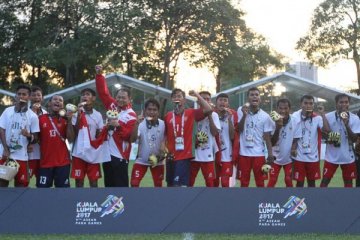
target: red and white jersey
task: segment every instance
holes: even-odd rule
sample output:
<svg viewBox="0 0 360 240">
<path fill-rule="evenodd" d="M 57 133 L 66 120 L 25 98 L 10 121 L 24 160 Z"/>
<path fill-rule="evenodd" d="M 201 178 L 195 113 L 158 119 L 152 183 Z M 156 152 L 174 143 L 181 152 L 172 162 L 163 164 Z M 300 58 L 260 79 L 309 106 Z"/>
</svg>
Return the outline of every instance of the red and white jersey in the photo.
<svg viewBox="0 0 360 240">
<path fill-rule="evenodd" d="M 32 143 L 32 148 L 33 148 L 32 152 L 30 152 L 28 153 L 29 157 L 29 160 L 40 160 L 40 145 L 37 143 L 33 144 Z M 41 113 L 43 114 L 47 114 L 48 112 L 43 108 L 41 108 Z"/>
<path fill-rule="evenodd" d="M 289 119 L 286 125 L 283 126 L 279 131 L 279 135 L 277 143 L 272 147 L 273 154 L 276 158 L 275 163 L 279 165 L 285 165 L 292 162 L 291 155 L 291 149 L 296 126 L 295 121 L 292 116 L 289 116 Z M 276 125 L 277 124 L 273 121 L 272 121 L 274 129 L 275 129 Z M 271 133 L 273 134 L 275 130 Z"/>
<path fill-rule="evenodd" d="M 326 117 L 329 123 L 330 128 L 332 132 L 336 132 L 340 133 L 341 139 L 341 143 L 339 147 L 336 147 L 332 144 L 327 144 L 326 147 L 325 159 L 329 162 L 335 164 L 347 164 L 351 163 L 355 161 L 355 156 L 353 148 L 353 142 L 349 142 L 348 135 L 346 128 L 343 121 L 339 115 L 334 111 L 333 112 L 327 113 Z M 349 113 L 349 126 L 353 133 L 358 134 L 360 133 L 360 121 L 358 116 L 352 113 Z"/>
<path fill-rule="evenodd" d="M 92 113 L 88 114 L 89 113 L 85 113 L 85 116 L 89 130 L 91 140 L 94 140 L 96 137 L 96 132 L 104 127 L 103 119 L 101 113 L 94 109 L 93 109 Z M 76 126 L 77 118 L 78 118 L 78 114 L 72 116 L 72 125 L 75 126 Z"/>
<path fill-rule="evenodd" d="M 215 153 L 219 150 L 217 145 L 216 143 L 215 136 L 212 135 L 210 129 L 210 123 L 208 117 L 207 117 L 202 120 L 197 122 L 197 133 L 202 132 L 207 136 L 207 141 L 203 142 L 198 142 L 200 141 L 196 140 L 195 153 L 195 159 L 193 160 L 200 162 L 207 162 L 214 161 L 215 159 Z M 219 117 L 217 113 L 213 112 L 211 116 L 213 120 L 214 124 L 217 129 L 218 133 L 219 132 L 221 131 L 221 127 Z"/>
<path fill-rule="evenodd" d="M 256 114 L 249 112 L 246 117 L 244 129 L 240 135 L 240 152 L 239 152 L 241 156 L 265 156 L 265 144 L 263 138 L 264 133 L 271 133 L 274 129 L 271 118 L 266 112 L 261 109 L 260 108 Z M 237 112 L 238 116 L 238 121 L 240 122 L 243 115 L 242 108 L 243 107 L 239 107 Z"/>
<path fill-rule="evenodd" d="M 237 124 L 235 122 L 234 115 L 231 115 L 231 116 L 227 114 L 227 116 L 221 119 L 219 119 L 221 128 L 219 134 L 219 150 L 221 153 L 221 161 L 224 162 L 231 162 L 232 160 L 233 146 L 232 147 L 233 144 L 230 138 L 229 131 L 229 121 L 231 121 L 233 125 Z"/>
<path fill-rule="evenodd" d="M 40 135 L 39 134 L 41 156 L 40 161 L 40 168 L 47 168 L 64 166 L 70 164 L 69 153 L 65 141 L 66 138 L 67 120 L 61 117 L 53 117 L 48 114 L 44 114 L 39 117 Z"/>
<path fill-rule="evenodd" d="M 130 140 L 131 132 L 135 124 L 137 119 L 136 114 L 130 107 L 129 109 L 123 110 L 119 113 L 118 120 L 120 127 L 118 127 L 114 130 L 109 130 L 109 144 L 110 154 L 115 157 L 125 159 L 129 159 L 130 152 L 131 148 L 131 144 L 129 140 Z"/>
<path fill-rule="evenodd" d="M 96 138 L 96 132 L 102 130 L 104 126 L 103 119 L 101 113 L 94 109 L 93 108 L 92 113 L 89 114 L 85 113 L 85 117 L 87 124 L 90 136 L 90 140 L 95 140 Z M 88 159 L 78 156 L 80 155 L 76 154 L 78 151 L 79 140 L 79 136 L 78 135 L 75 141 L 72 153 L 72 156 L 74 156 L 86 161 Z M 72 126 L 76 126 L 78 115 L 79 114 L 77 114 L 73 116 L 72 121 Z M 91 151 L 87 154 L 91 155 Z"/>
<path fill-rule="evenodd" d="M 10 152 L 10 158 L 16 160 L 27 161 L 29 157 L 27 151 L 27 146 L 29 141 L 26 137 L 21 134 L 21 129 L 27 129 L 27 131 L 31 133 L 35 133 L 39 132 L 39 121 L 37 115 L 33 111 L 29 109 L 24 112 L 15 112 L 15 106 L 10 107 L 6 108 L 0 117 L 0 127 L 5 130 L 6 142 L 9 148 Z M 3 150 L 2 144 L 0 144 L 0 156 L 2 156 Z"/>
<path fill-rule="evenodd" d="M 139 124 L 138 131 L 139 145 L 138 152 L 138 156 L 135 162 L 142 165 L 150 165 L 149 161 L 149 156 L 153 154 L 158 156 L 160 153 L 160 148 L 163 143 L 165 139 L 165 122 L 159 119 L 158 124 L 154 126 L 148 125 L 146 120 L 145 120 Z M 163 165 L 164 163 L 163 161 L 157 165 Z"/>
<path fill-rule="evenodd" d="M 306 118 L 301 114 L 301 111 L 298 111 L 293 114 L 293 118 L 295 122 L 295 128 L 296 130 L 293 137 L 298 139 L 297 144 L 297 156 L 292 158 L 298 161 L 307 162 L 315 162 L 319 161 L 319 150 L 321 146 L 321 130 L 323 126 L 323 121 L 322 117 L 317 115 L 313 115 L 312 117 Z"/>
<path fill-rule="evenodd" d="M 204 119 L 203 109 L 185 109 L 183 114 L 177 115 L 172 111 L 167 113 L 164 119 L 166 129 L 167 147 L 170 153 L 174 154 L 174 161 L 178 160 L 189 159 L 193 158 L 192 148 L 193 140 L 192 141 L 193 136 L 193 132 L 194 122 Z M 175 138 L 179 139 L 183 138 L 183 150 L 176 150 L 175 142 Z"/>
<path fill-rule="evenodd" d="M 109 92 L 106 82 L 105 78 L 102 74 L 97 74 L 95 80 L 97 92 L 99 93 L 99 97 L 106 109 L 111 110 L 115 110 L 119 111 L 118 121 L 120 126 L 113 130 L 109 131 L 109 144 L 110 154 L 118 158 L 129 159 L 131 148 L 130 138 L 132 131 L 137 119 L 136 113 L 132 109 L 130 104 L 121 108 L 117 104 L 116 99 L 112 98 Z"/>
</svg>

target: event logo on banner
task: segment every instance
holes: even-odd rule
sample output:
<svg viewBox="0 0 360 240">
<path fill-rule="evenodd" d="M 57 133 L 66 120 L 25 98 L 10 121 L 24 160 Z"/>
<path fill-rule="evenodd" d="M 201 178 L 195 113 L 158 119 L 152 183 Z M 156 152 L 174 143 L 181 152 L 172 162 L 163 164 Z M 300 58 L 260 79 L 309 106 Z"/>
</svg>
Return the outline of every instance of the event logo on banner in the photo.
<svg viewBox="0 0 360 240">
<path fill-rule="evenodd" d="M 307 213 L 307 207 L 305 202 L 305 198 L 300 198 L 295 196 L 291 196 L 284 205 L 277 203 L 266 202 L 264 203 L 259 203 L 258 207 L 259 211 L 259 226 L 270 227 L 286 227 L 286 219 L 287 219 L 293 216 L 297 219 L 299 219 Z"/>
<path fill-rule="evenodd" d="M 105 201 L 100 204 L 96 202 L 76 202 L 76 212 L 75 225 L 102 225 L 101 219 L 109 215 L 115 218 L 122 214 L 125 209 L 123 201 L 123 197 L 118 197 L 114 195 L 108 195 Z"/>
</svg>

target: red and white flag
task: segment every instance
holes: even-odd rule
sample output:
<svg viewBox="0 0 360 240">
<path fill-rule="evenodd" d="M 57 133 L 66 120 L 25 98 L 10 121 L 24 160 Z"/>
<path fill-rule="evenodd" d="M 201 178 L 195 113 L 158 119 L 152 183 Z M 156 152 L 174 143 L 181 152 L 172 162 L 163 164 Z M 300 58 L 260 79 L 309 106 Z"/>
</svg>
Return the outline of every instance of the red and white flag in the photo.
<svg viewBox="0 0 360 240">
<path fill-rule="evenodd" d="M 90 133 L 87 121 L 84 113 L 80 114 L 78 137 L 77 137 L 73 151 L 73 155 L 87 162 L 92 163 L 99 163 L 111 161 L 109 148 L 107 140 L 107 129 L 104 127 L 99 135 L 95 140 L 91 140 Z"/>
</svg>

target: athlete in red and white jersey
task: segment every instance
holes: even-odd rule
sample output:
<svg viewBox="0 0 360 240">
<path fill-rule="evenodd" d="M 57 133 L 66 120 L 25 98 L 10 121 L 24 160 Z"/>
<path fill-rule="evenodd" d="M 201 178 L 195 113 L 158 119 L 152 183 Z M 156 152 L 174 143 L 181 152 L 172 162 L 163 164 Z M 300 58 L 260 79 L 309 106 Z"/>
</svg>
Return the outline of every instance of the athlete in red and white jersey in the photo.
<svg viewBox="0 0 360 240">
<path fill-rule="evenodd" d="M 218 150 L 215 138 L 218 134 L 220 130 L 220 123 L 218 115 L 216 112 L 212 112 L 211 114 L 202 120 L 197 122 L 197 128 L 195 148 L 195 159 L 191 161 L 190 166 L 190 186 L 194 186 L 195 181 L 198 173 L 201 168 L 201 170 L 207 187 L 214 187 L 215 171 L 214 166 L 215 154 Z M 207 91 L 203 91 L 199 93 L 202 98 L 211 106 L 211 93 Z"/>
<path fill-rule="evenodd" d="M 275 187 L 281 168 L 285 169 L 284 170 L 284 180 L 286 187 L 293 187 L 292 178 L 292 169 L 291 148 L 295 131 L 295 126 L 293 118 L 290 116 L 291 102 L 287 99 L 284 98 L 277 101 L 277 112 L 281 117 L 275 121 L 273 119 L 273 125 L 275 130 L 273 131 L 271 140 L 273 153 L 275 160 L 269 173 L 269 179 L 267 187 Z"/>
<path fill-rule="evenodd" d="M 308 187 L 315 187 L 315 181 L 320 179 L 320 162 L 319 164 L 321 141 L 321 130 L 327 131 L 328 127 L 323 108 L 319 108 L 319 115 L 313 114 L 314 106 L 314 97 L 310 95 L 304 95 L 301 99 L 301 110 L 294 113 L 292 116 L 295 122 L 296 127 L 291 153 L 294 160 L 294 178 L 297 182 L 296 187 L 304 187 L 305 176 L 307 179 Z"/>
<path fill-rule="evenodd" d="M 1 140 L 0 151 L 0 164 L 3 164 L 10 159 L 15 160 L 19 163 L 20 167 L 18 172 L 15 177 L 14 186 L 17 187 L 27 187 L 29 183 L 28 160 L 27 145 L 32 142 L 33 143 L 37 141 L 39 130 L 38 119 L 37 115 L 28 108 L 28 102 L 31 90 L 29 86 L 25 85 L 19 85 L 16 90 L 16 94 L 15 98 L 16 102 L 14 106 L 6 108 L 0 117 L 0 136 Z M 10 182 L 0 178 L 0 187 L 7 187 Z"/>
<path fill-rule="evenodd" d="M 353 187 L 353 179 L 356 179 L 357 172 L 356 169 L 354 148 L 353 144 L 357 141 L 357 136 L 360 132 L 360 121 L 357 115 L 349 112 L 350 97 L 345 94 L 339 94 L 335 97 L 336 111 L 331 112 L 326 114 L 326 117 L 329 123 L 330 132 L 339 134 L 340 136 L 338 141 L 328 141 L 326 146 L 325 161 L 323 169 L 323 176 L 321 184 L 321 187 L 327 187 L 338 167 L 340 166 L 342 170 L 342 174 L 345 187 Z"/>
<path fill-rule="evenodd" d="M 219 151 L 216 155 L 215 167 L 216 171 L 216 179 L 213 184 L 217 187 L 221 184 L 222 187 L 230 187 L 230 177 L 233 177 L 234 172 L 233 169 L 234 163 L 233 144 L 239 144 L 239 139 L 235 139 L 235 134 L 239 138 L 238 134 L 236 134 L 235 127 L 233 126 L 237 124 L 237 114 L 235 110 L 229 109 L 229 99 L 228 95 L 224 93 L 219 93 L 216 98 L 216 112 L 218 113 L 220 122 L 221 129 L 218 136 L 218 143 Z M 235 155 L 238 156 L 239 146 L 236 146 L 237 150 Z M 236 170 L 235 173 L 236 176 Z"/>
<path fill-rule="evenodd" d="M 118 126 L 109 130 L 109 146 L 111 157 L 111 162 L 107 162 L 103 163 L 104 179 L 105 187 L 129 187 L 128 165 L 131 148 L 130 139 L 131 134 L 136 122 L 137 117 L 131 106 L 131 94 L 130 90 L 126 88 L 122 88 L 117 91 L 115 95 L 115 99 L 110 95 L 105 78 L 102 74 L 102 66 L 95 66 L 96 74 L 96 89 L 102 102 L 106 109 L 111 110 L 115 110 L 119 112 L 118 119 Z"/>
<path fill-rule="evenodd" d="M 87 174 L 89 181 L 90 187 L 98 187 L 98 179 L 101 178 L 101 174 L 100 163 L 110 161 L 110 154 L 107 150 L 108 156 L 101 159 L 96 159 L 96 162 L 93 161 L 93 157 L 99 149 L 89 148 L 87 149 L 86 153 L 82 154 L 78 153 L 80 150 L 82 143 L 78 141 L 84 141 L 81 138 L 82 134 L 78 134 L 75 140 L 72 153 L 73 158 L 72 161 L 72 166 L 71 177 L 75 179 L 76 187 L 84 187 L 84 179 Z M 78 107 L 78 114 L 74 115 L 72 119 L 72 123 L 75 128 L 78 132 L 84 130 L 89 134 L 90 140 L 95 140 L 100 133 L 104 126 L 102 116 L 100 112 L 93 108 L 93 104 L 96 99 L 96 94 L 94 90 L 87 88 L 81 91 L 80 103 Z M 80 121 L 79 114 L 85 114 L 85 120 L 88 126 L 84 129 L 82 129 L 79 122 Z"/>
<path fill-rule="evenodd" d="M 33 176 L 37 177 L 38 175 L 38 170 L 40 166 L 40 147 L 39 143 L 28 144 L 29 164 L 29 170 L 30 178 Z M 42 107 L 43 95 L 42 90 L 41 88 L 36 86 L 32 86 L 31 91 L 30 102 L 31 100 L 31 110 L 39 116 L 43 114 L 46 114 L 48 112 Z"/>
<path fill-rule="evenodd" d="M 139 187 L 142 180 L 146 173 L 148 168 L 150 169 L 155 187 L 162 187 L 162 182 L 164 178 L 164 163 L 163 159 L 165 150 L 165 123 L 159 118 L 160 103 L 155 99 L 150 99 L 145 102 L 145 118 L 141 115 L 138 116 L 138 122 L 135 126 L 130 140 L 134 143 L 137 139 L 139 144 L 138 151 L 138 155 L 135 163 L 133 166 L 131 178 L 131 187 Z"/>
<path fill-rule="evenodd" d="M 185 109 L 185 102 L 186 104 L 185 93 L 180 89 L 174 89 L 171 94 L 174 110 L 167 113 L 164 119 L 166 129 L 167 147 L 170 154 L 173 154 L 174 160 L 166 163 L 166 179 L 168 186 L 189 186 L 190 168 L 190 160 L 193 159 L 192 146 L 192 137 L 194 122 L 202 120 L 205 116 L 211 112 L 211 106 L 197 93 L 191 90 L 189 94 L 197 97 L 201 108 L 197 109 Z"/>
<path fill-rule="evenodd" d="M 65 116 L 60 116 L 60 112 L 64 107 L 63 97 L 59 95 L 53 95 L 49 101 L 48 106 L 49 113 L 39 116 L 40 136 L 39 134 L 41 156 L 40 161 L 40 166 L 37 181 L 37 187 L 42 188 L 48 188 L 53 186 L 53 184 L 57 187 L 70 187 L 69 177 L 70 173 L 70 158 L 66 143 L 66 138 L 70 144 L 74 141 L 75 136 L 74 129 L 71 123 L 72 113 L 71 111 L 67 111 Z"/>
<path fill-rule="evenodd" d="M 237 112 L 238 116 L 238 124 L 240 135 L 240 156 L 238 172 L 242 187 L 248 187 L 250 180 L 250 173 L 252 169 L 256 180 L 255 181 L 257 187 L 264 187 L 264 180 L 266 177 L 261 170 L 262 166 L 265 162 L 265 151 L 264 142 L 268 152 L 268 157 L 267 161 L 272 164 L 273 160 L 272 149 L 270 134 L 273 130 L 272 122 L 270 116 L 259 107 L 261 102 L 259 89 L 255 88 L 250 88 L 247 93 L 249 106 L 245 105 L 239 108 Z"/>
</svg>

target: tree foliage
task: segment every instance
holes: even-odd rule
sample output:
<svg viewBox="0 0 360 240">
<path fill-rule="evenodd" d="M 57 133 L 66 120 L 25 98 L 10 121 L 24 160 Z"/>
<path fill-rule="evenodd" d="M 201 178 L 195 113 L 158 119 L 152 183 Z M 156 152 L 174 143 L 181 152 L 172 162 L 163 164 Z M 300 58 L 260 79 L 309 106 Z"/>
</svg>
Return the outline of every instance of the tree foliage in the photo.
<svg viewBox="0 0 360 240">
<path fill-rule="evenodd" d="M 190 56 L 194 64 L 210 66 L 223 82 L 234 77 L 248 79 L 265 74 L 267 66 L 279 64 L 279 58 L 271 52 L 264 39 L 248 30 L 242 17 L 244 12 L 233 7 L 228 0 L 207 0 L 201 1 L 179 0 L 116 0 L 110 1 L 88 0 L 79 1 L 73 0 L 8 0 L 0 5 L 0 80 L 3 86 L 11 87 L 21 82 L 27 82 L 41 86 L 47 93 L 58 87 L 66 87 L 83 82 L 93 77 L 95 64 L 103 64 L 107 71 L 119 71 L 130 76 L 147 80 L 168 88 L 173 88 L 177 67 L 177 61 L 181 55 Z"/>
<path fill-rule="evenodd" d="M 326 0 L 316 8 L 314 12 L 310 30 L 306 36 L 301 38 L 297 43 L 297 49 L 298 49 L 306 53 L 307 58 L 313 63 L 323 67 L 340 59 L 352 59 L 356 65 L 358 84 L 360 90 L 360 59 L 359 55 L 360 43 L 360 0 Z"/>
<path fill-rule="evenodd" d="M 282 68 L 281 56 L 270 49 L 263 37 L 255 33 L 247 27 L 245 22 L 242 18 L 244 14 L 240 9 L 236 9 L 226 0 L 212 1 L 207 12 L 209 14 L 206 23 L 205 31 L 202 31 L 202 36 L 197 47 L 200 49 L 202 54 L 192 54 L 189 60 L 196 65 L 207 65 L 213 72 L 216 79 L 217 92 L 230 87 L 245 83 L 257 78 L 265 76 L 269 67 Z"/>
</svg>

